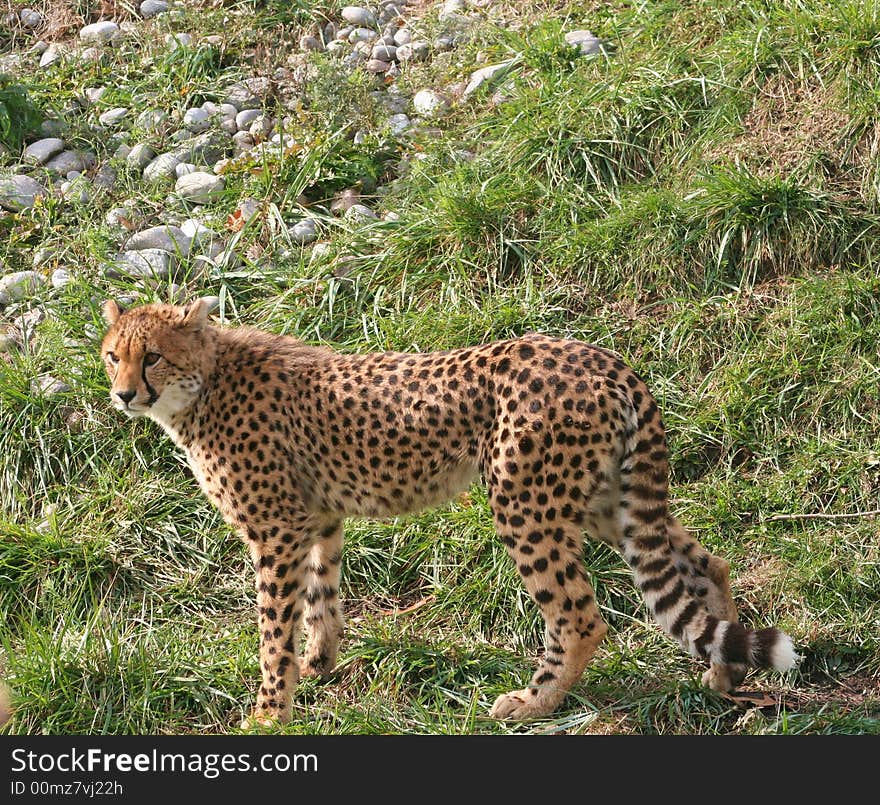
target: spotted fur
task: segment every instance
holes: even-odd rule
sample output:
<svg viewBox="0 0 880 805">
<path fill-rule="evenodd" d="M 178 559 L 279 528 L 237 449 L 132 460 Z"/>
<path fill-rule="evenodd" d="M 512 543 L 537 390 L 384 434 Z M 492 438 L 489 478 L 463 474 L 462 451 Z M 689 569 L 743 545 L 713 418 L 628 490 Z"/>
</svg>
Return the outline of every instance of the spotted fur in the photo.
<svg viewBox="0 0 880 805">
<path fill-rule="evenodd" d="M 222 328 L 209 324 L 205 300 L 187 306 L 147 305 L 123 313 L 114 301 L 103 307 L 110 326 L 101 346 L 115 406 L 131 416 L 149 415 L 184 450 L 201 487 L 247 544 L 255 570 L 262 676 L 254 716 L 257 720 L 289 720 L 293 688 L 301 674 L 327 675 L 334 666 L 343 622 L 338 598 L 343 517 L 387 517 L 441 504 L 482 476 L 487 486 L 494 524 L 546 624 L 546 650 L 528 687 L 499 696 L 490 713 L 497 718 L 521 719 L 551 713 L 580 676 L 606 632 L 583 562 L 583 534 L 606 542 L 622 553 L 648 606 L 661 627 L 691 653 L 711 663 L 703 681 L 724 691 L 740 682 L 748 666 L 790 669 L 796 658 L 789 637 L 774 628 L 751 630 L 739 624 L 728 586 L 728 564 L 705 550 L 670 513 L 668 505 L 668 450 L 658 406 L 640 378 L 613 353 L 580 342 L 533 335 L 463 349 L 429 353 L 342 354 L 250 328 Z M 299 634 L 304 621 L 308 640 L 300 659 Z"/>
</svg>

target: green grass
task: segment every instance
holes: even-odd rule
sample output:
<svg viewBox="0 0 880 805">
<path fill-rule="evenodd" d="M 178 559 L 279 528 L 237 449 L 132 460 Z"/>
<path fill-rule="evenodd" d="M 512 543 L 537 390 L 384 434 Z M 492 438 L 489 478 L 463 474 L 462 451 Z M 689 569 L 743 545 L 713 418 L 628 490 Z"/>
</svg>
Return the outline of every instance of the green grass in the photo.
<svg viewBox="0 0 880 805">
<path fill-rule="evenodd" d="M 227 189 L 203 211 L 214 228 L 235 240 L 240 262 L 195 275 L 184 263 L 184 294 L 219 294 L 228 323 L 255 325 L 352 351 L 452 348 L 534 330 L 578 338 L 619 351 L 647 380 L 662 408 L 672 450 L 673 508 L 709 549 L 729 560 L 742 619 L 759 626 L 777 624 L 791 634 L 804 658 L 797 672 L 750 676 L 747 687 L 769 693 L 777 704 L 749 711 L 699 686 L 700 666 L 658 632 L 616 553 L 588 544 L 585 559 L 610 634 L 558 713 L 529 725 L 501 725 L 485 717 L 496 695 L 527 682 L 541 647 L 543 626 L 494 532 L 482 488 L 437 510 L 402 520 L 347 523 L 342 595 L 348 623 L 337 672 L 327 683 L 303 682 L 286 733 L 576 733 L 811 734 L 880 732 L 880 554 L 876 534 L 880 467 L 878 219 L 877 102 L 880 2 L 714 2 L 518 4 L 520 26 L 476 22 L 454 51 L 408 67 L 396 82 L 406 91 L 455 85 L 481 65 L 517 58 L 508 76 L 450 109 L 431 131 L 391 138 L 379 85 L 359 74 L 340 78 L 332 60 L 315 53 L 296 103 L 268 102 L 299 146 L 285 156 L 242 163 L 227 172 Z M 98 354 L 100 300 L 112 295 L 168 300 L 170 281 L 148 290 L 102 271 L 126 235 L 105 224 L 105 211 L 131 198 L 145 226 L 188 213 L 119 164 L 118 185 L 77 210 L 50 199 L 34 210 L 0 217 L 0 260 L 12 270 L 31 268 L 34 249 L 49 246 L 73 282 L 0 311 L 4 325 L 38 304 L 49 314 L 27 346 L 0 355 L 0 672 L 15 694 L 14 733 L 233 733 L 253 701 L 259 672 L 251 574 L 243 547 L 201 495 L 181 458 L 152 423 L 124 421 L 110 406 Z M 188 8 L 181 21 L 154 20 L 94 65 L 67 61 L 24 77 L 33 109 L 64 111 L 71 141 L 106 161 L 126 135 L 96 133 L 96 115 L 116 104 L 180 113 L 256 69 L 270 75 L 312 22 L 315 3 L 227 3 L 222 10 Z M 377 212 L 394 211 L 400 218 L 358 226 L 328 212 L 334 193 L 355 185 Z M 587 26 L 614 45 L 608 57 L 578 59 L 562 43 L 563 31 Z M 283 227 L 300 219 L 304 204 L 319 220 L 324 254 L 289 243 Z M 168 53 L 161 36 L 198 21 L 199 30 L 224 34 L 223 47 L 202 44 Z M 244 195 L 261 202 L 260 212 L 234 237 L 223 226 Z M 51 397 L 34 393 L 31 381 L 45 371 L 68 382 L 72 391 Z M 70 109 L 73 94 L 106 83 L 113 87 L 96 109 Z M 434 11 L 411 23 L 429 39 L 442 30 Z M 161 150 L 171 130 L 129 132 Z M 17 167 L 17 144 L 0 168 Z"/>
</svg>

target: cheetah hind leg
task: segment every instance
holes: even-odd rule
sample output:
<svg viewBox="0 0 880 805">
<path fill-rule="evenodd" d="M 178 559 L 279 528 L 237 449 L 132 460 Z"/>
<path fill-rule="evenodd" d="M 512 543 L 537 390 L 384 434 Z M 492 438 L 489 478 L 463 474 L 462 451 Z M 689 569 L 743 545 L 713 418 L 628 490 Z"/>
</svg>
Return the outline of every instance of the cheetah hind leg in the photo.
<svg viewBox="0 0 880 805">
<path fill-rule="evenodd" d="M 515 559 L 527 590 L 540 608 L 545 622 L 546 645 L 544 656 L 528 687 L 498 696 L 491 709 L 490 716 L 500 720 L 526 720 L 551 714 L 562 702 L 572 685 L 578 681 L 607 630 L 596 605 L 593 590 L 587 579 L 582 559 L 580 530 L 574 526 L 543 528 L 537 523 L 532 523 L 520 533 L 511 533 L 509 517 L 504 525 L 496 518 L 496 525 L 511 555 Z M 521 549 L 525 545 L 534 550 L 525 554 Z"/>
<path fill-rule="evenodd" d="M 702 599 L 710 613 L 720 620 L 738 622 L 738 616 L 729 585 L 729 563 L 709 552 L 672 516 L 668 522 L 668 533 L 677 564 L 685 573 L 697 596 Z M 743 682 L 748 666 L 741 664 L 724 665 L 712 663 L 702 676 L 703 685 L 713 690 L 724 693 L 731 691 Z"/>
<path fill-rule="evenodd" d="M 300 661 L 300 672 L 302 677 L 315 677 L 326 679 L 334 669 L 337 657 L 339 641 L 343 631 L 343 623 L 338 595 L 340 577 L 343 530 L 341 521 L 324 529 L 321 539 L 312 547 L 308 560 L 307 571 L 305 609 L 306 645 Z"/>
</svg>

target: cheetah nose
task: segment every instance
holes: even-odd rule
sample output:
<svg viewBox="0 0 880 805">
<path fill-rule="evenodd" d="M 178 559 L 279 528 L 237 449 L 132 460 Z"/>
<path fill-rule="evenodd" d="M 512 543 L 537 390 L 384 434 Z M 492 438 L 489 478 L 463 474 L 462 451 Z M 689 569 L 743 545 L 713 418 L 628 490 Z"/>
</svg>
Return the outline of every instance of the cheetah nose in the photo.
<svg viewBox="0 0 880 805">
<path fill-rule="evenodd" d="M 116 396 L 127 406 L 136 395 L 136 390 L 127 390 L 125 391 L 121 391 L 115 392 Z"/>
</svg>

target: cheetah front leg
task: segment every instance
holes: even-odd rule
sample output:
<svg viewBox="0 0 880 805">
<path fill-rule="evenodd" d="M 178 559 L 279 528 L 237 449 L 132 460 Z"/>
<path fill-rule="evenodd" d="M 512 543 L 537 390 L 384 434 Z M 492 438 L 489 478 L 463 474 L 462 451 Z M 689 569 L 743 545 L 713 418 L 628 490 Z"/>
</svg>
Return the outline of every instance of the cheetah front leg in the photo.
<svg viewBox="0 0 880 805">
<path fill-rule="evenodd" d="M 299 517 L 297 525 L 282 529 L 275 523 L 263 528 L 248 526 L 248 543 L 256 574 L 257 612 L 261 682 L 252 716 L 241 724 L 246 729 L 258 724 L 268 726 L 274 723 L 287 723 L 291 716 L 291 699 L 300 675 L 299 640 L 306 594 L 307 557 L 318 532 L 316 528 L 302 526 L 307 517 Z"/>
<path fill-rule="evenodd" d="M 587 580 L 582 559 L 582 538 L 579 528 L 569 523 L 548 527 L 526 517 L 497 509 L 498 503 L 493 501 L 497 528 L 518 568 L 527 590 L 540 608 L 545 622 L 546 644 L 544 656 L 528 687 L 500 695 L 489 712 L 496 719 L 522 720 L 548 715 L 558 707 L 573 684 L 578 681 L 607 630 L 596 606 L 593 589 Z"/>
<path fill-rule="evenodd" d="M 307 637 L 304 655 L 300 661 L 301 676 L 314 676 L 326 678 L 335 667 L 339 641 L 343 631 L 341 607 L 338 598 L 343 538 L 342 520 L 327 527 L 322 531 L 320 540 L 312 547 L 307 562 L 305 609 L 305 620 Z"/>
</svg>

